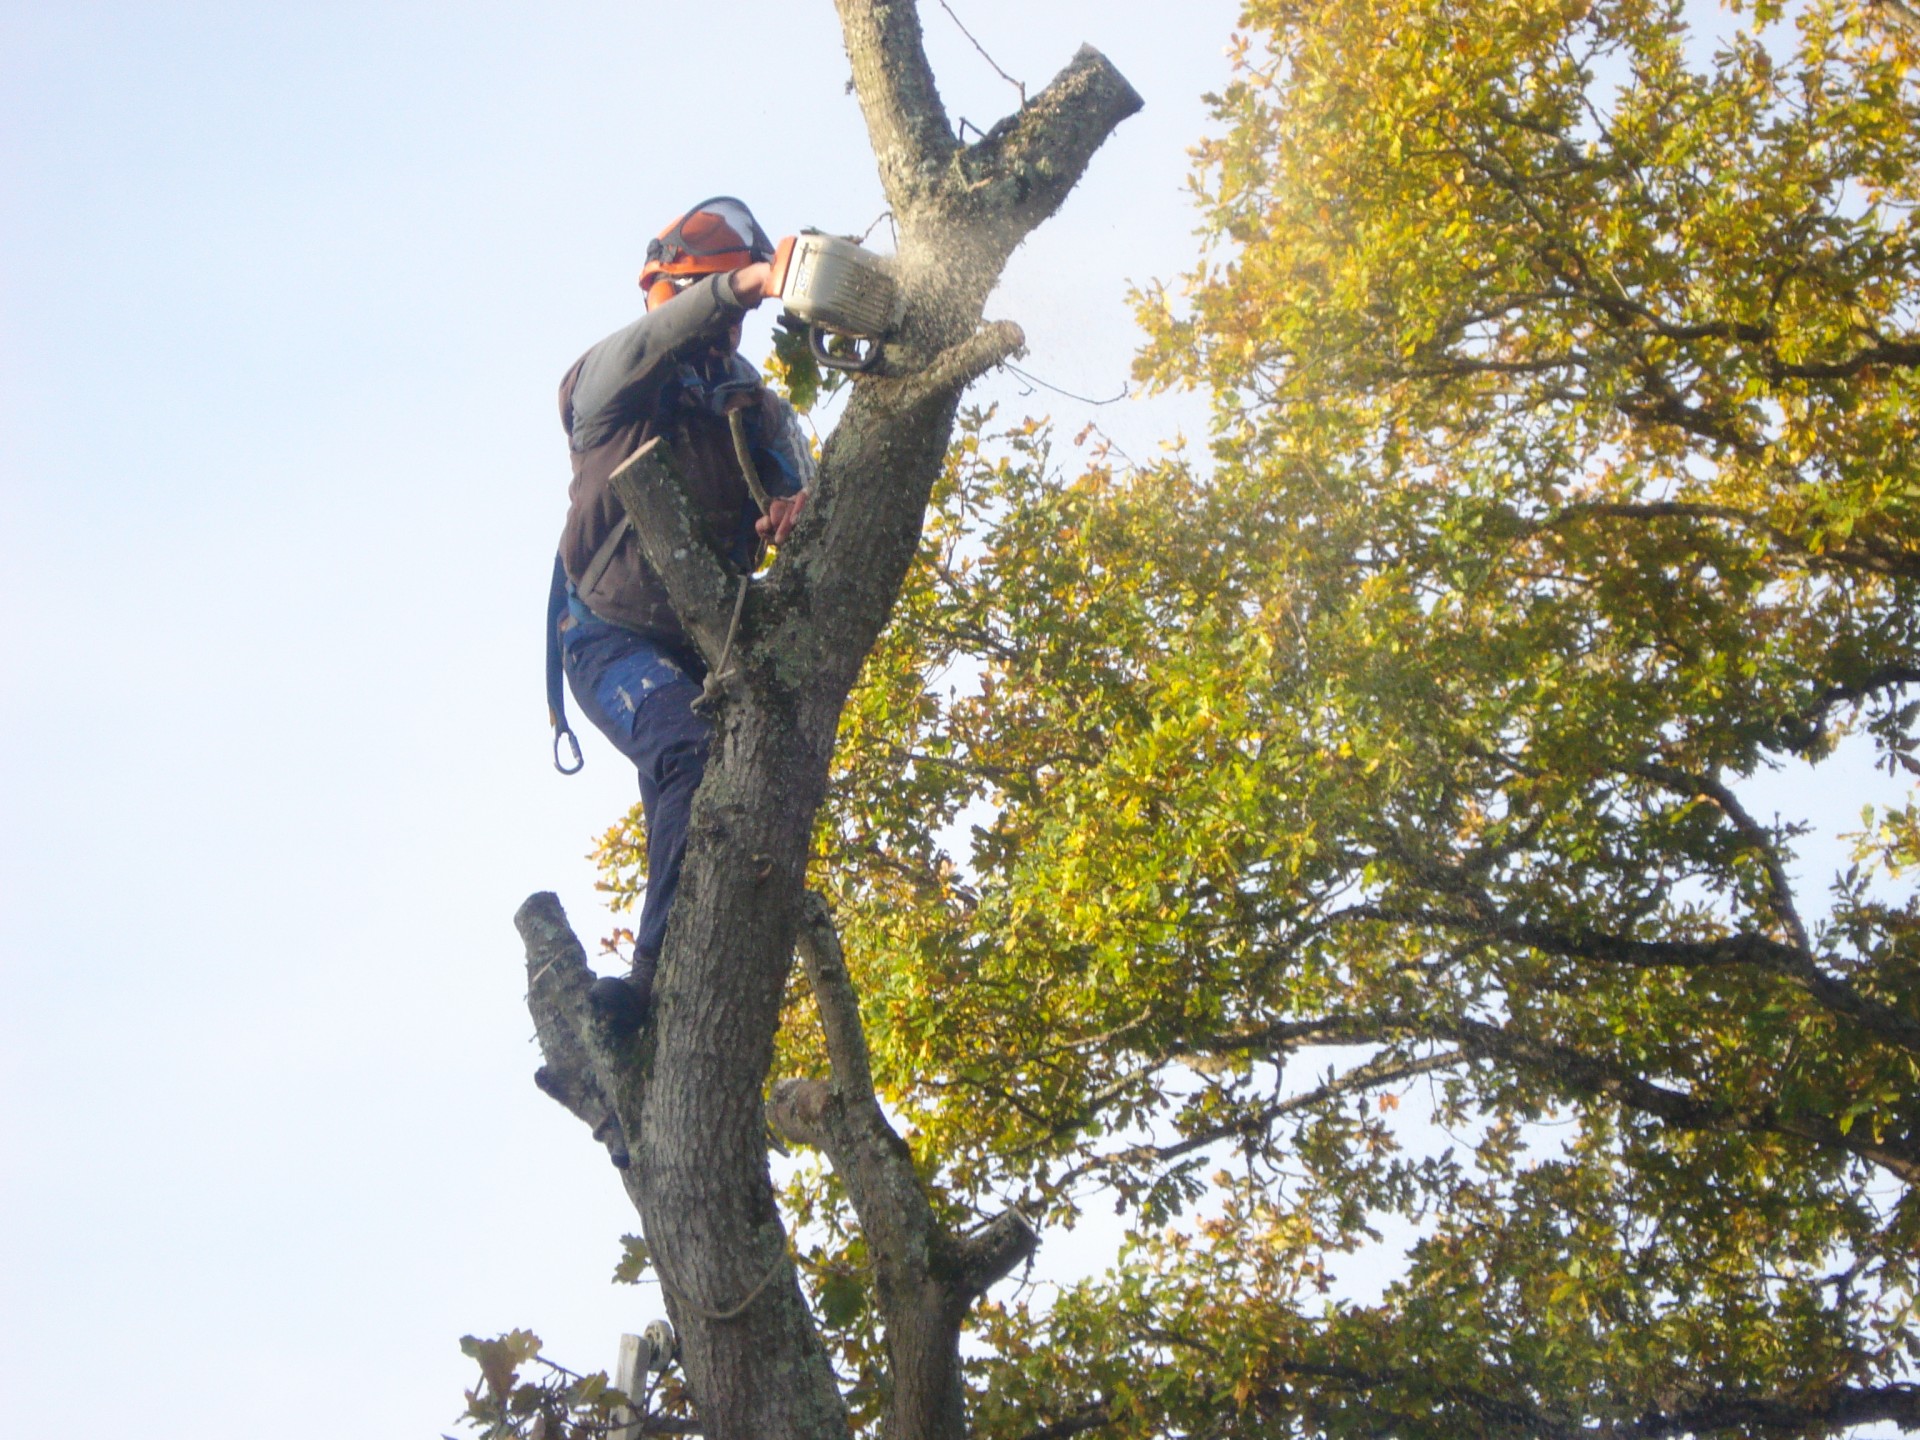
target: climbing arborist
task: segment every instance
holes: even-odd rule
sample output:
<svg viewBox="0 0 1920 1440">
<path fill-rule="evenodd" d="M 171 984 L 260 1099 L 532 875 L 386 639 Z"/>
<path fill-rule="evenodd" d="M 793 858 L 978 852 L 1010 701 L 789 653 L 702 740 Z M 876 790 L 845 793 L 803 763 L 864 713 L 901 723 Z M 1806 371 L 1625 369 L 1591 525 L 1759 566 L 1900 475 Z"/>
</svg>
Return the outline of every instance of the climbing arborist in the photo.
<svg viewBox="0 0 1920 1440">
<path fill-rule="evenodd" d="M 710 545 L 737 574 L 749 575 L 767 543 L 783 543 L 799 517 L 813 473 L 812 451 L 789 404 L 764 386 L 757 371 L 737 353 L 744 313 L 771 293 L 774 247 L 744 203 L 720 196 L 689 209 L 650 242 L 640 280 L 646 307 L 642 317 L 589 349 L 562 379 L 558 403 L 570 444 L 573 475 L 548 608 L 548 695 L 555 731 L 555 763 L 567 774 L 580 768 L 579 747 L 565 721 L 562 671 L 581 709 L 637 768 L 647 830 L 648 879 L 629 977 L 605 977 L 595 985 L 592 1000 L 618 1031 L 631 1032 L 644 1023 L 687 837 L 691 801 L 703 774 L 712 727 L 694 707 L 707 669 L 675 615 L 663 584 L 647 563 L 609 476 L 646 441 L 658 436 L 667 444 Z M 562 741 L 572 748 L 571 766 L 559 759 Z"/>
</svg>

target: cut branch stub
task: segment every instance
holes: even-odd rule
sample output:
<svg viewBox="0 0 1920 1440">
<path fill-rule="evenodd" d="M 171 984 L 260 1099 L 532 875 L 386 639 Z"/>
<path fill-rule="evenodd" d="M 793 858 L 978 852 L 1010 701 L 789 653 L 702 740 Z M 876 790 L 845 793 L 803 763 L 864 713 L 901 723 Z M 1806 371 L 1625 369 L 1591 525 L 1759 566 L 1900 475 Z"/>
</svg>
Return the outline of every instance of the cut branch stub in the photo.
<svg viewBox="0 0 1920 1440">
<path fill-rule="evenodd" d="M 1019 1210 L 1007 1210 L 958 1242 L 956 1279 L 959 1291 L 970 1300 L 978 1298 L 1034 1255 L 1039 1247 L 1039 1235 Z"/>
<path fill-rule="evenodd" d="M 1065 68 L 1027 104 L 959 155 L 960 195 L 971 207 L 981 207 L 1023 237 L 1055 212 L 1114 127 L 1143 107 L 1142 97 L 1101 52 L 1084 44 Z"/>
<path fill-rule="evenodd" d="M 525 945 L 528 975 L 528 1004 L 544 1062 L 533 1077 L 539 1088 L 585 1123 L 620 1168 L 627 1168 L 629 1151 L 615 1096 L 619 1087 L 617 1062 L 610 1067 L 612 1042 L 594 1013 L 588 997 L 595 978 L 557 897 L 548 891 L 527 898 L 514 920 Z"/>
<path fill-rule="evenodd" d="M 609 477 L 609 483 L 626 510 L 647 563 L 664 584 L 676 615 L 710 667 L 719 665 L 738 591 L 738 579 L 730 575 L 701 533 L 699 521 L 669 447 L 657 438 L 647 441 Z"/>
</svg>

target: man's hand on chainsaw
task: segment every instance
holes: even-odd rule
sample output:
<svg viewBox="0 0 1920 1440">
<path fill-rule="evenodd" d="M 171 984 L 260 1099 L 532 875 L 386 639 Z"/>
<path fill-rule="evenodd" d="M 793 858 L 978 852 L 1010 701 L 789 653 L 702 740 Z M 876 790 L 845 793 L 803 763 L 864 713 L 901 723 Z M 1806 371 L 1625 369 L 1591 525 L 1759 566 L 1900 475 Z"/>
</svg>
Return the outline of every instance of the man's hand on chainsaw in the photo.
<svg viewBox="0 0 1920 1440">
<path fill-rule="evenodd" d="M 730 272 L 729 278 L 733 293 L 738 303 L 750 308 L 755 307 L 772 294 L 772 266 L 766 262 L 757 262 Z"/>
<path fill-rule="evenodd" d="M 756 531 L 761 538 L 775 545 L 783 544 L 795 526 L 806 502 L 808 492 L 802 491 L 792 496 L 770 499 L 768 510 L 756 523 Z"/>
</svg>

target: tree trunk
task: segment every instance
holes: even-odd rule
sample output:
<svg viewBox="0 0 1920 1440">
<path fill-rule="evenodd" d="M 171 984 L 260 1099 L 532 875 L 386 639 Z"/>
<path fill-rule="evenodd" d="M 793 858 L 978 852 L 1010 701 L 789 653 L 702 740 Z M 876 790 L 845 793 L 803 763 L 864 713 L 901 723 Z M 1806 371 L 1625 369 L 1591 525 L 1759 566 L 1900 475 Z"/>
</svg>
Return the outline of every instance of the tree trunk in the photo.
<svg viewBox="0 0 1920 1440">
<path fill-rule="evenodd" d="M 773 1115 L 797 1139 L 821 1145 L 845 1181 L 874 1252 L 894 1386 L 885 1434 L 905 1440 L 956 1440 L 966 1432 L 957 1355 L 959 1324 L 972 1301 L 1032 1249 L 1032 1236 L 1014 1216 L 966 1240 L 942 1233 L 872 1093 L 855 1003 L 824 908 L 804 899 L 804 870 L 842 706 L 911 563 L 964 385 L 1020 348 L 1017 326 L 979 324 L 982 305 L 1013 248 L 1060 204 L 1100 143 L 1141 101 L 1103 57 L 1084 47 L 1048 88 L 971 147 L 954 138 L 924 58 L 916 13 L 909 0 L 837 0 L 878 167 L 898 224 L 906 318 L 878 373 L 857 379 L 844 419 L 827 442 L 813 499 L 767 580 L 750 591 L 715 707 L 716 732 L 663 953 L 654 1022 L 638 1041 L 620 1043 L 597 1028 L 586 1003 L 586 960 L 552 897 L 534 896 L 518 917 L 529 950 L 530 998 L 546 1061 L 540 1083 L 631 1160 L 624 1172 L 682 1344 L 682 1360 L 705 1434 L 724 1440 L 847 1436 L 849 1426 L 831 1369 L 798 1287 L 766 1162 L 764 1093 L 787 972 L 799 934 L 828 1026 L 834 1081 L 783 1086 Z M 696 543 L 678 484 L 622 485 L 641 543 L 711 665 L 733 596 L 715 556 Z"/>
</svg>

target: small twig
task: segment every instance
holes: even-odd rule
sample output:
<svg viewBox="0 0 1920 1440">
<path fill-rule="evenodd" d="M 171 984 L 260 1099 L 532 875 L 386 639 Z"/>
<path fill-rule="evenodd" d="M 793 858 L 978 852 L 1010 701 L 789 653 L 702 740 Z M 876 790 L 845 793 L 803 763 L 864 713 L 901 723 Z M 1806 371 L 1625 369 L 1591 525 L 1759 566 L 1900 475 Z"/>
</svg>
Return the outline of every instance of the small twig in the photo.
<svg viewBox="0 0 1920 1440">
<path fill-rule="evenodd" d="M 1011 76 L 998 65 L 960 19 L 946 0 L 939 0 L 942 9 L 946 12 L 963 34 L 996 73 L 1004 80 L 1015 87 L 1021 98 L 1022 108 L 1029 102 L 1025 85 Z"/>
</svg>

